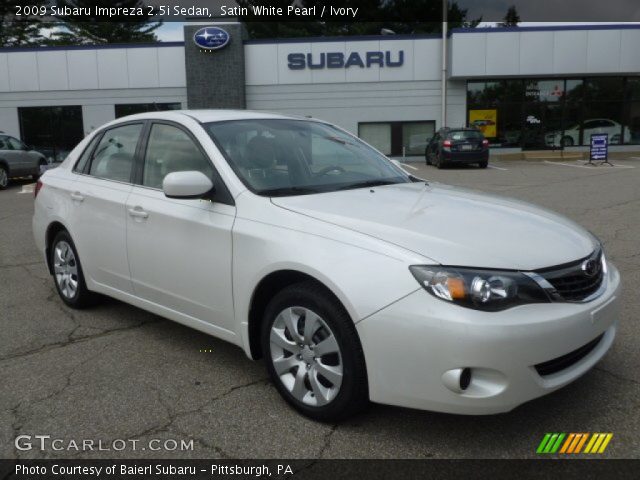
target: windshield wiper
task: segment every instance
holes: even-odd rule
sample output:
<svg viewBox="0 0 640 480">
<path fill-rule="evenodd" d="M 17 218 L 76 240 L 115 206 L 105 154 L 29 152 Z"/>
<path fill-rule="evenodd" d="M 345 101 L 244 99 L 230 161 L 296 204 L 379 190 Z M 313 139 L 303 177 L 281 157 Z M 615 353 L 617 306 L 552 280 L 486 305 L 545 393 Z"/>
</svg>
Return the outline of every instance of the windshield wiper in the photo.
<svg viewBox="0 0 640 480">
<path fill-rule="evenodd" d="M 271 196 L 301 195 L 306 194 L 319 193 L 319 190 L 313 188 L 307 187 L 283 187 L 279 188 L 276 188 L 259 191 L 258 193 L 262 195 Z"/>
<path fill-rule="evenodd" d="M 376 180 L 371 180 L 354 183 L 346 185 L 342 187 L 338 188 L 338 190 L 344 190 L 362 188 L 380 186 L 395 184 L 400 183 L 404 183 L 395 181 L 378 179 Z"/>
</svg>

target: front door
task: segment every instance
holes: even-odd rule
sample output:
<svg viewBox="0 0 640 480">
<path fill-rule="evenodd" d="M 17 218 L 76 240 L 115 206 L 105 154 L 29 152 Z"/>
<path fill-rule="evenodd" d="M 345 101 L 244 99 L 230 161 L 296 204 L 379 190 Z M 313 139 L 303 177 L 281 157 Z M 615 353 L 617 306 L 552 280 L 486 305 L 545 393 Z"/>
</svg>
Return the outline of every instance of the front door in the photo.
<svg viewBox="0 0 640 480">
<path fill-rule="evenodd" d="M 233 332 L 232 263 L 232 228 L 235 216 L 235 206 L 199 199 L 187 200 L 166 198 L 162 190 L 162 181 L 169 172 L 198 170 L 214 180 L 216 173 L 210 160 L 193 137 L 178 125 L 157 122 L 151 125 L 145 153 L 140 185 L 134 186 L 127 202 L 127 249 L 134 291 L 138 297 L 196 320 Z"/>
</svg>

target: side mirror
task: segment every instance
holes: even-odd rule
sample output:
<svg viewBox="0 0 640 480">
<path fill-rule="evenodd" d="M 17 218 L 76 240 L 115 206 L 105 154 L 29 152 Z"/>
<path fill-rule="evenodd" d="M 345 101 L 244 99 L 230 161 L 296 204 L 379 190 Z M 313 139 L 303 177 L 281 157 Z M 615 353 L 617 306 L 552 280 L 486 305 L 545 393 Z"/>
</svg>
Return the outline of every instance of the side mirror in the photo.
<svg viewBox="0 0 640 480">
<path fill-rule="evenodd" d="M 211 180 L 201 172 L 197 171 L 182 171 L 180 172 L 174 172 L 166 175 L 163 181 L 163 191 L 166 197 L 178 199 L 198 199 L 213 191 L 214 186 Z"/>
</svg>

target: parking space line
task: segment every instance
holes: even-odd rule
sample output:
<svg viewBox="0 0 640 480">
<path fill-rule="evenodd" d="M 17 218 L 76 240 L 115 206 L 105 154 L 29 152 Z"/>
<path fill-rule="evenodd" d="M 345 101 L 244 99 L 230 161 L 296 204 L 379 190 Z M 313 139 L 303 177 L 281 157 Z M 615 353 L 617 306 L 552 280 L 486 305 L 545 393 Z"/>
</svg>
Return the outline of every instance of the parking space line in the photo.
<svg viewBox="0 0 640 480">
<path fill-rule="evenodd" d="M 36 183 L 32 183 L 32 184 L 23 185 L 21 191 L 17 192 L 19 194 L 31 194 L 34 192 L 35 184 Z"/>
<path fill-rule="evenodd" d="M 413 170 L 417 170 L 419 169 L 415 167 L 407 164 L 405 163 L 401 163 L 402 166 L 409 168 Z"/>
<path fill-rule="evenodd" d="M 505 168 L 499 167 L 489 164 L 488 167 L 489 168 L 501 170 L 506 171 L 509 169 Z"/>
<path fill-rule="evenodd" d="M 559 162 L 544 161 L 544 163 L 551 165 L 557 165 L 578 168 L 592 169 L 600 165 L 596 165 L 593 166 L 589 165 L 576 165 Z M 607 165 L 606 167 L 611 168 L 624 168 L 631 169 L 635 168 L 634 166 L 616 165 L 611 166 Z"/>
</svg>

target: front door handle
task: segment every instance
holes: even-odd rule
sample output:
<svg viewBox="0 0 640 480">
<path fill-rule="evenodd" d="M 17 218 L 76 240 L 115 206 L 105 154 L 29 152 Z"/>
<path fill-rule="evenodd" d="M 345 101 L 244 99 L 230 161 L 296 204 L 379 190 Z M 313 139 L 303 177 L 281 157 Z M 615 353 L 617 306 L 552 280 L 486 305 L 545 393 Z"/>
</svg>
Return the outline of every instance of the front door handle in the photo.
<svg viewBox="0 0 640 480">
<path fill-rule="evenodd" d="M 76 201 L 81 202 L 84 200 L 84 196 L 79 192 L 74 192 L 70 194 L 72 200 Z"/>
<path fill-rule="evenodd" d="M 130 208 L 128 209 L 129 215 L 133 217 L 145 219 L 149 216 L 147 212 L 142 209 L 141 207 L 137 206 L 138 207 Z"/>
</svg>

